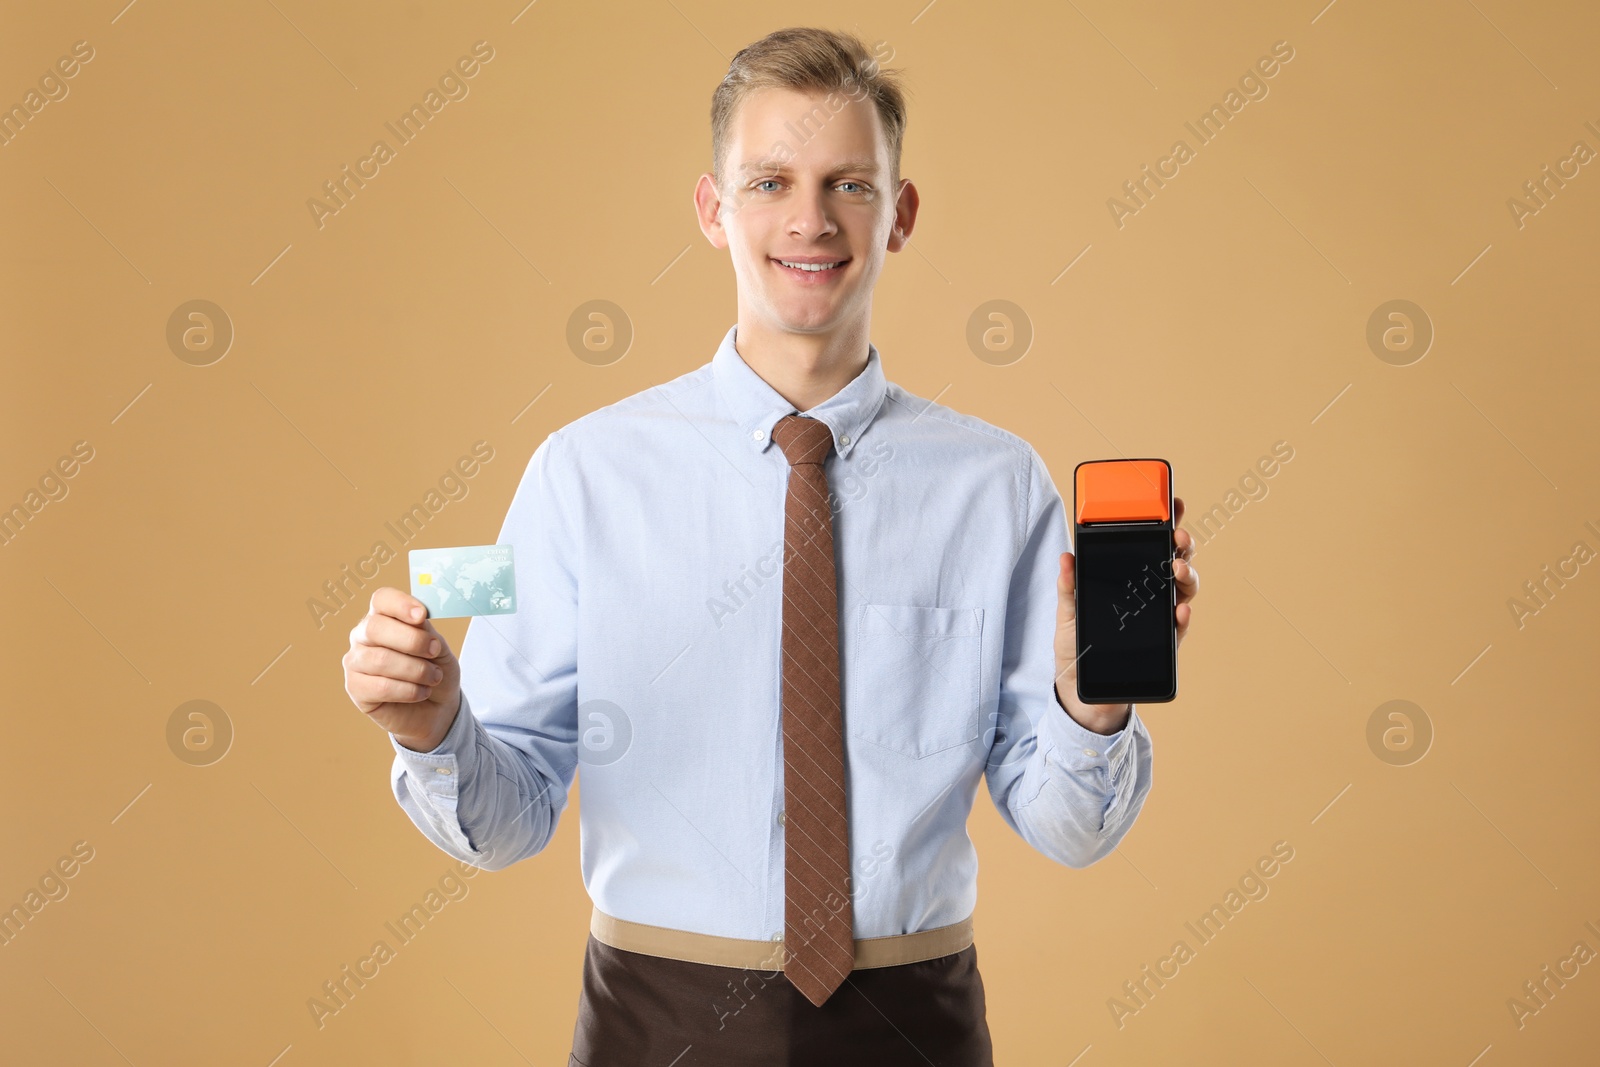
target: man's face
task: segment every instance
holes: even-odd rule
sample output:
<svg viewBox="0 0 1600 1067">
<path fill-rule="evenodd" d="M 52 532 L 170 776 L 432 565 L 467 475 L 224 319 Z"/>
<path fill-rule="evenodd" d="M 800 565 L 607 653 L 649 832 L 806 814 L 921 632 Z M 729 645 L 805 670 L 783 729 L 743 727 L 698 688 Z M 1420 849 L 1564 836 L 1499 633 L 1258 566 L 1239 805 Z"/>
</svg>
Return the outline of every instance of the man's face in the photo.
<svg viewBox="0 0 1600 1067">
<path fill-rule="evenodd" d="M 755 91 L 740 104 L 733 117 L 720 202 L 708 175 L 695 193 L 703 230 L 717 247 L 729 247 L 738 285 L 741 313 L 748 309 L 773 328 L 791 332 L 824 333 L 870 311 L 871 294 L 887 250 L 897 251 L 905 244 L 915 212 L 915 192 L 899 195 L 910 183 L 891 184 L 889 152 L 877 111 L 869 99 L 833 94 L 834 111 L 826 94 L 807 95 L 782 88 Z M 783 265 L 798 259 L 838 264 L 818 271 Z"/>
</svg>

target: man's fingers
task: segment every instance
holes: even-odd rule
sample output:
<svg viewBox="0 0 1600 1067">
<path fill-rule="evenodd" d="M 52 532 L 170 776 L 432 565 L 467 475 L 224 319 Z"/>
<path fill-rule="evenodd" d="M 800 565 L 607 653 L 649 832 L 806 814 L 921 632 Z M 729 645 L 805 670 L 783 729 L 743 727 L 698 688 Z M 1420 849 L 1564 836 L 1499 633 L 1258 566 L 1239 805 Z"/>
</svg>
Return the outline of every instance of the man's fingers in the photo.
<svg viewBox="0 0 1600 1067">
<path fill-rule="evenodd" d="M 1186 559 L 1181 559 L 1174 562 L 1173 571 L 1179 590 L 1180 602 L 1185 601 L 1193 597 L 1197 591 L 1198 581 L 1198 573 Z"/>
<path fill-rule="evenodd" d="M 385 615 L 409 624 L 419 624 L 426 616 L 426 606 L 419 600 L 403 590 L 393 587 L 381 587 L 375 591 L 371 599 L 370 609 L 372 613 Z"/>
<path fill-rule="evenodd" d="M 1178 529 L 1174 535 L 1174 542 L 1181 556 L 1186 560 L 1192 558 L 1195 549 L 1193 538 L 1186 530 Z"/>
<path fill-rule="evenodd" d="M 409 655 L 384 647 L 363 644 L 346 655 L 346 664 L 357 673 L 425 685 L 436 684 L 442 677 L 442 669 L 433 664 L 430 660 Z"/>
<path fill-rule="evenodd" d="M 421 655 L 432 658 L 443 652 L 449 645 L 434 627 L 431 620 L 425 619 L 421 625 L 427 636 L 423 638 Z"/>
<path fill-rule="evenodd" d="M 351 674 L 348 692 L 352 698 L 362 704 L 369 704 L 374 707 L 388 703 L 418 703 L 428 699 L 432 691 L 431 686 L 375 675 L 357 672 Z"/>
<path fill-rule="evenodd" d="M 446 645 L 429 624 L 426 628 L 405 623 L 387 615 L 369 613 L 352 632 L 352 648 L 363 645 L 394 650 L 423 658 L 431 658 L 438 653 L 429 650 L 434 641 L 438 641 L 440 651 Z"/>
</svg>

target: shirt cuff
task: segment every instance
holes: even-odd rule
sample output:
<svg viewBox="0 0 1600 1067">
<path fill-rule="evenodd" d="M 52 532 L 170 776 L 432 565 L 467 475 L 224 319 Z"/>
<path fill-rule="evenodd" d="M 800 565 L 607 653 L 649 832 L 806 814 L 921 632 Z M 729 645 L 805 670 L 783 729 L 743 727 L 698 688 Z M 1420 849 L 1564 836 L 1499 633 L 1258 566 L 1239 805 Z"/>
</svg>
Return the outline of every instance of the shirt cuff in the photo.
<svg viewBox="0 0 1600 1067">
<path fill-rule="evenodd" d="M 462 774 L 471 774 L 476 767 L 478 747 L 475 731 L 480 729 L 463 690 L 460 706 L 452 726 L 438 746 L 426 752 L 420 752 L 404 746 L 391 734 L 391 743 L 403 765 L 410 771 L 414 781 L 435 795 L 455 795 Z"/>
<path fill-rule="evenodd" d="M 1090 730 L 1075 720 L 1060 703 L 1059 696 L 1054 696 L 1055 712 L 1047 715 L 1040 728 L 1040 735 L 1047 757 L 1073 770 L 1099 767 L 1112 773 L 1113 779 L 1117 779 L 1133 747 L 1132 736 L 1143 728 L 1139 721 L 1136 704 L 1130 704 L 1128 720 L 1120 730 L 1111 734 L 1100 734 Z"/>
</svg>

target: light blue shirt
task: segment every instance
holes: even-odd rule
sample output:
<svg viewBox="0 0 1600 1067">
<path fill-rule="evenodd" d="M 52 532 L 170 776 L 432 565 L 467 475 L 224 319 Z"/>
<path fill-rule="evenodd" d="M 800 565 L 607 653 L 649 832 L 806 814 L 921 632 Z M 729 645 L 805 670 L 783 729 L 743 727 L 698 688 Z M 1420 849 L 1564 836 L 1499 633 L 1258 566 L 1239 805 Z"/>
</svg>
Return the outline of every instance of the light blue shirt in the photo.
<svg viewBox="0 0 1600 1067">
<path fill-rule="evenodd" d="M 580 862 L 587 892 L 599 910 L 622 920 L 743 939 L 771 939 L 784 933 L 784 799 L 781 714 L 782 552 L 788 463 L 770 431 L 793 408 L 739 356 L 731 327 L 708 364 L 584 416 L 549 435 L 530 457 L 497 541 L 514 546 L 517 614 L 472 618 L 461 649 L 463 708 L 439 747 L 423 754 L 395 743 L 392 786 L 400 806 L 426 836 L 450 855 L 490 871 L 539 853 L 551 840 L 581 765 Z M 1121 732 L 1100 736 L 1073 721 L 1054 696 L 1058 556 L 1069 548 L 1064 504 L 1039 454 L 1022 438 L 886 383 L 879 351 L 870 345 L 866 368 L 831 398 L 802 413 L 828 423 L 836 446 L 824 464 L 834 511 L 854 924 L 857 939 L 912 932 L 960 922 L 975 910 L 978 858 L 965 826 L 981 780 L 1005 822 L 1039 853 L 1073 868 L 1105 857 L 1130 829 L 1151 786 L 1151 741 L 1135 707 Z"/>
</svg>

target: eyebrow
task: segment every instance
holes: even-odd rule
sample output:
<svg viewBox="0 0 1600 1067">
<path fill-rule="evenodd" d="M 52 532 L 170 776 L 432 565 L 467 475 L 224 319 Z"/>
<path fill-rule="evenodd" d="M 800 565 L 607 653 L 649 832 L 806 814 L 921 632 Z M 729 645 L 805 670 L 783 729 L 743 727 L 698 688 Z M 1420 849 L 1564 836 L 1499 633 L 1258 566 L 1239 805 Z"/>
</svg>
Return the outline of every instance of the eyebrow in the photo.
<svg viewBox="0 0 1600 1067">
<path fill-rule="evenodd" d="M 879 168 L 876 162 L 872 160 L 855 159 L 838 161 L 831 166 L 830 173 L 854 172 L 876 174 Z M 738 169 L 738 173 L 742 175 L 758 172 L 775 173 L 787 173 L 791 170 L 787 164 L 774 160 L 744 162 Z"/>
</svg>

